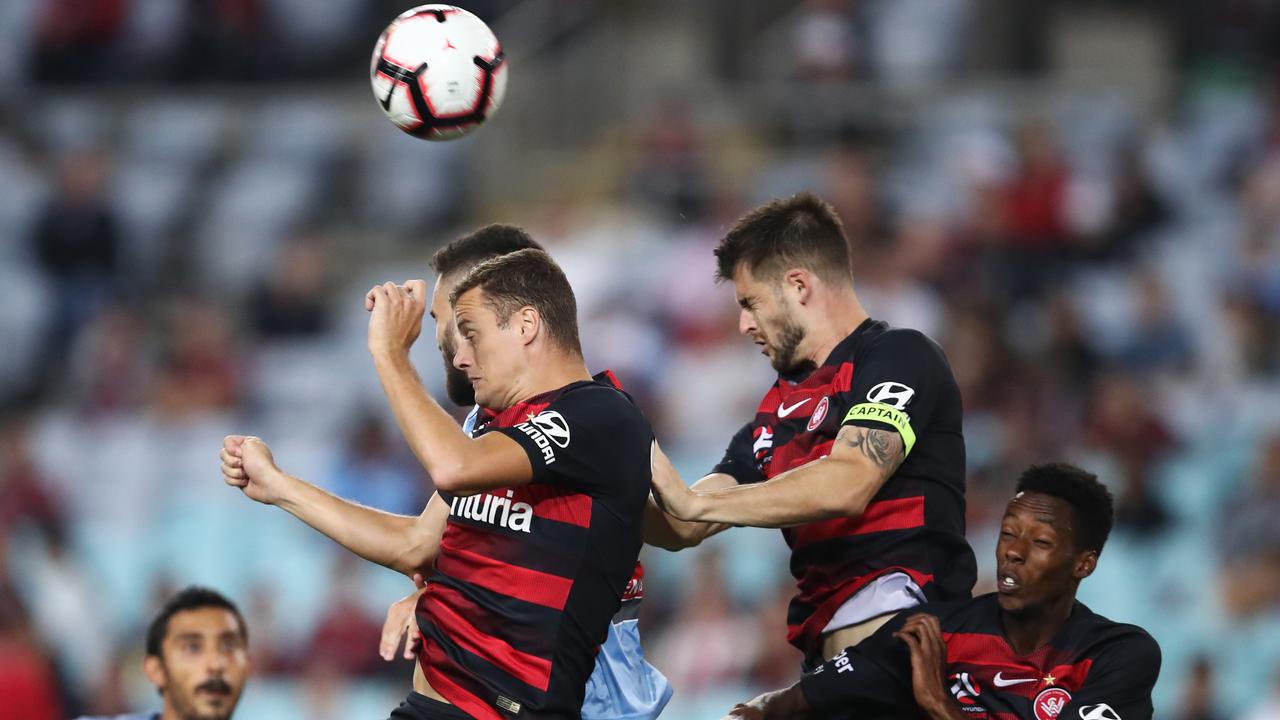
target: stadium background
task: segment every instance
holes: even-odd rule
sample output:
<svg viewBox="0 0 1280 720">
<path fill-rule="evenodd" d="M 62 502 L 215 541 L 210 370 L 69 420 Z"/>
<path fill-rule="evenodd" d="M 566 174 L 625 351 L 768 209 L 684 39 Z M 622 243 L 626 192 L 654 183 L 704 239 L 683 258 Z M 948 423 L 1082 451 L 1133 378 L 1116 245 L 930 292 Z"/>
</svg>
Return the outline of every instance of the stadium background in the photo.
<svg viewBox="0 0 1280 720">
<path fill-rule="evenodd" d="M 51 694 L 48 717 L 155 707 L 139 668 L 142 628 L 159 600 L 186 582 L 209 584 L 239 600 L 249 619 L 255 671 L 237 719 L 382 717 L 407 689 L 408 663 L 384 666 L 374 651 L 384 606 L 409 591 L 407 580 L 354 560 L 281 511 L 254 505 L 220 483 L 214 456 L 223 433 L 246 430 L 267 437 L 284 467 L 345 495 L 392 511 L 417 512 L 428 486 L 389 418 L 365 350 L 362 292 L 375 281 L 423 276 L 435 246 L 485 221 L 528 226 L 564 266 L 577 290 L 589 365 L 614 369 L 641 402 L 686 478 L 705 472 L 771 379 L 767 364 L 737 332 L 731 291 L 713 284 L 711 249 L 729 222 L 759 201 L 806 188 L 820 193 L 841 212 L 853 243 L 858 290 L 872 315 L 925 331 L 945 346 L 966 401 L 970 532 L 988 590 L 995 525 L 1017 471 L 1032 461 L 1067 458 L 1101 474 L 1119 498 L 1119 525 L 1082 597 L 1100 613 L 1147 626 L 1164 648 L 1157 715 L 1172 718 L 1280 718 L 1280 106 L 1277 102 L 1280 7 L 1266 0 L 1147 2 L 980 0 L 662 1 L 488 0 L 465 5 L 493 24 L 511 59 L 511 83 L 502 112 L 471 139 L 432 145 L 401 135 L 382 116 L 367 87 L 368 52 L 382 26 L 411 3 L 357 0 L 5 0 L 0 10 L 0 628 L 0 693 Z M 717 717 L 733 702 L 794 679 L 797 659 L 781 633 L 789 586 L 783 541 L 774 531 L 737 530 L 680 555 L 647 549 L 646 651 L 677 687 L 667 719 Z M 440 398 L 439 356 L 422 341 L 415 358 Z"/>
</svg>

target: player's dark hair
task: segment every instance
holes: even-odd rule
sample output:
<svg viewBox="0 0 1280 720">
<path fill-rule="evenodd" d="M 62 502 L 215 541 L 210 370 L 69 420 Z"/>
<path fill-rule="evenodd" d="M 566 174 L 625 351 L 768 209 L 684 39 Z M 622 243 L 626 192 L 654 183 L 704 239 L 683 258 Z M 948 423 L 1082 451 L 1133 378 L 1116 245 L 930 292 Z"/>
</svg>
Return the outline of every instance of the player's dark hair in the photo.
<svg viewBox="0 0 1280 720">
<path fill-rule="evenodd" d="M 505 327 L 508 319 L 521 308 L 528 306 L 537 310 L 547 327 L 550 337 L 563 349 L 580 356 L 581 352 L 577 321 L 577 308 L 574 293 L 563 271 L 545 251 L 534 249 L 525 249 L 496 257 L 478 264 L 460 280 L 451 293 L 450 302 L 455 305 L 459 297 L 471 289 L 480 288 L 498 316 L 500 324 Z"/>
<path fill-rule="evenodd" d="M 1074 543 L 1078 550 L 1101 552 L 1112 528 L 1114 515 L 1114 504 L 1112 495 L 1095 475 L 1068 463 L 1052 463 L 1032 466 L 1022 473 L 1018 480 L 1016 492 L 1035 492 L 1059 498 L 1071 505 Z"/>
<path fill-rule="evenodd" d="M 774 200 L 747 213 L 726 234 L 715 251 L 718 281 L 729 281 L 740 266 L 746 266 L 756 278 L 775 278 L 791 267 L 804 267 L 827 281 L 851 283 L 852 276 L 849 247 L 842 223 L 832 206 L 811 193 L 804 192 L 785 198 Z"/>
<path fill-rule="evenodd" d="M 486 260 L 503 255 L 525 249 L 543 250 L 542 246 L 520 227 L 502 224 L 490 224 L 456 239 L 437 250 L 433 255 L 430 262 L 432 267 L 438 275 L 448 275 L 458 272 L 464 272 Z"/>
<path fill-rule="evenodd" d="M 181 612 L 206 608 L 220 608 L 229 611 L 236 618 L 242 638 L 247 643 L 247 627 L 243 617 L 234 603 L 218 592 L 209 588 L 198 586 L 189 586 L 180 591 L 167 601 L 152 621 L 147 631 L 145 649 L 148 656 L 161 657 L 163 643 L 168 631 L 169 622 L 173 616 Z"/>
</svg>

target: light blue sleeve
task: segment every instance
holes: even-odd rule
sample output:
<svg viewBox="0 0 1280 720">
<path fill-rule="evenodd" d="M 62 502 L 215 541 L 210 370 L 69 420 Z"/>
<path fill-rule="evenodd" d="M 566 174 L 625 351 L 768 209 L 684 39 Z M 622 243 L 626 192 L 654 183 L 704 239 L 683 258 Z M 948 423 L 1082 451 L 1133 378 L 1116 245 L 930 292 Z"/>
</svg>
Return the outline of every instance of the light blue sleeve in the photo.
<svg viewBox="0 0 1280 720">
<path fill-rule="evenodd" d="M 657 718 L 672 696 L 673 690 L 666 678 L 644 658 L 636 618 L 610 624 L 607 638 L 597 655 L 595 668 L 587 683 L 585 699 L 582 709 L 582 720 L 650 720 Z"/>
</svg>

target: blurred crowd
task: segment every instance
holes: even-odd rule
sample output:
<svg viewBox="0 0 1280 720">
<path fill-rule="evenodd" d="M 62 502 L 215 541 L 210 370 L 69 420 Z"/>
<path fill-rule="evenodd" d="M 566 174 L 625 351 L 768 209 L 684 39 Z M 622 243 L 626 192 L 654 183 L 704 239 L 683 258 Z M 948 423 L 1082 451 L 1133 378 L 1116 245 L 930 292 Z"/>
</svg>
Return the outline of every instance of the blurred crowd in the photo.
<svg viewBox="0 0 1280 720">
<path fill-rule="evenodd" d="M 1044 75 L 1049 50 L 1020 44 L 1001 63 L 1035 92 L 963 85 L 976 61 L 968 34 L 988 10 L 965 0 L 813 1 L 780 11 L 767 3 L 744 3 L 763 56 L 787 60 L 764 71 L 751 59 L 723 66 L 722 103 L 746 108 L 779 75 L 795 86 L 794 102 L 726 119 L 675 93 L 658 98 L 651 111 L 618 118 L 607 142 L 556 155 L 592 180 L 590 193 L 549 187 L 537 202 L 516 208 L 469 180 L 492 138 L 519 131 L 496 120 L 472 139 L 439 147 L 398 135 L 364 96 L 362 55 L 378 30 L 404 3 L 57 1 L 6 4 L 3 37 L 24 17 L 23 63 L 0 66 L 0 681 L 0 718 L 49 718 L 140 709 L 151 701 L 139 671 L 142 627 L 171 589 L 195 581 L 223 589 L 246 609 L 255 671 L 241 716 L 276 717 L 304 698 L 311 717 L 361 717 L 387 711 L 403 692 L 409 665 L 381 663 L 375 648 L 384 607 L 410 590 L 408 581 L 355 560 L 281 513 L 253 506 L 218 482 L 214 456 L 223 433 L 246 430 L 270 439 L 281 465 L 346 497 L 394 512 L 417 513 L 431 485 L 398 436 L 364 352 L 363 291 L 375 281 L 423 276 L 431 249 L 483 221 L 525 224 L 563 265 L 577 292 L 588 364 L 613 370 L 643 406 L 686 479 L 708 470 L 771 381 L 768 364 L 737 332 L 731 292 L 714 284 L 712 248 L 737 215 L 771 197 L 812 189 L 837 207 L 852 242 L 857 290 L 872 316 L 926 332 L 944 346 L 965 400 L 970 535 L 987 592 L 998 518 L 1017 472 L 1031 462 L 1066 458 L 1100 474 L 1118 498 L 1117 531 L 1081 598 L 1099 613 L 1148 627 L 1165 650 L 1156 708 L 1163 718 L 1280 717 L 1280 99 L 1273 71 L 1275 13 L 1266 2 L 1190 3 L 1150 14 L 1170 45 L 1171 97 L 1154 111 L 1123 92 L 1056 88 Z M 678 555 L 647 549 L 646 652 L 677 688 L 669 718 L 702 718 L 797 676 L 798 656 L 782 636 L 790 583 L 779 533 L 738 529 Z M 240 97 L 225 82 L 262 82 L 280 68 L 293 83 L 287 98 Z M 850 112 L 801 104 L 816 95 L 842 91 L 886 103 Z M 443 398 L 439 356 L 427 342 L 414 355 L 428 385 Z M 1029 38 L 1055 32 L 1049 18 L 1025 18 Z M 492 2 L 477 9 L 498 21 L 522 5 Z M 103 91 L 129 82 L 140 89 L 125 103 Z M 190 80 L 208 83 L 208 92 L 169 94 Z M 1084 3 L 1102 13 L 1124 3 Z"/>
</svg>

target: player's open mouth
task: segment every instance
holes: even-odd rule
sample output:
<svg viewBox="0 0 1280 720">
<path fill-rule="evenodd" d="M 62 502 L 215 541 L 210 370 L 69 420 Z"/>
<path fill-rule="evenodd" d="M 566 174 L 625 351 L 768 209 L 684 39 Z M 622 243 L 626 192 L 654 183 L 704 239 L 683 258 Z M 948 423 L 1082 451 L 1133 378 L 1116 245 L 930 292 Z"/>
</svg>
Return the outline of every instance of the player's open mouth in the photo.
<svg viewBox="0 0 1280 720">
<path fill-rule="evenodd" d="M 999 592 L 1004 593 L 1013 592 L 1020 589 L 1021 585 L 1019 580 L 1011 575 L 1002 573 L 998 577 L 997 585 Z"/>
</svg>

